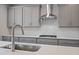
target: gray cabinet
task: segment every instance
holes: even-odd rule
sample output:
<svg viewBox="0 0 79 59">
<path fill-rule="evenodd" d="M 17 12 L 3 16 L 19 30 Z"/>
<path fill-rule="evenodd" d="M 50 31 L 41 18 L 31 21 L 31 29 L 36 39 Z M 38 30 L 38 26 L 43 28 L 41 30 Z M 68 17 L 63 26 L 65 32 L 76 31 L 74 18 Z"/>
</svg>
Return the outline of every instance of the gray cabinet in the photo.
<svg viewBox="0 0 79 59">
<path fill-rule="evenodd" d="M 19 42 L 28 43 L 36 43 L 36 39 L 34 38 L 22 37 L 20 37 L 19 40 Z"/>
<path fill-rule="evenodd" d="M 32 7 L 32 26 L 40 26 L 40 21 L 39 23 L 40 15 L 40 10 L 39 6 L 34 6 L 36 7 Z"/>
<path fill-rule="evenodd" d="M 2 41 L 13 41 L 11 39 L 13 38 L 10 36 L 2 36 Z M 19 41 L 19 38 L 17 37 L 14 38 L 16 43 L 17 42 Z"/>
<path fill-rule="evenodd" d="M 14 7 L 14 16 L 15 24 L 17 24 L 22 25 L 22 7 Z"/>
<path fill-rule="evenodd" d="M 79 26 L 79 5 L 73 5 L 72 8 L 72 26 Z"/>
<path fill-rule="evenodd" d="M 28 43 L 32 43 L 37 44 L 35 43 L 40 44 L 53 45 L 65 46 L 78 47 L 79 47 L 79 40 L 75 40 L 74 38 L 74 40 L 70 39 L 57 39 L 51 38 L 53 39 L 43 38 L 39 38 L 27 37 L 15 37 L 15 42 Z M 12 37 L 10 36 L 2 36 L 1 39 L 3 41 L 7 41 L 11 42 Z"/>
<path fill-rule="evenodd" d="M 39 6 L 27 6 L 23 7 L 23 25 L 24 27 L 33 26 L 39 26 L 40 25 L 39 22 L 39 16 L 40 18 L 39 10 Z"/>
<path fill-rule="evenodd" d="M 79 47 L 79 40 L 70 40 L 66 39 L 62 39 L 60 40 L 59 41 L 59 45 L 64 46 L 68 46 Z"/>
<path fill-rule="evenodd" d="M 9 7 L 8 10 L 8 27 L 12 27 L 15 23 L 16 24 L 22 25 L 22 7 Z"/>
<path fill-rule="evenodd" d="M 14 18 L 14 8 L 10 7 L 8 9 L 8 16 L 7 23 L 8 27 L 12 27 L 10 26 L 14 25 L 14 21 L 15 23 Z"/>
<path fill-rule="evenodd" d="M 74 27 L 75 26 L 79 26 L 79 5 L 72 4 L 70 5 L 66 4 L 68 5 L 59 5 L 59 26 L 69 26 Z"/>
<path fill-rule="evenodd" d="M 2 36 L 2 41 L 11 41 L 11 37 L 9 36 Z"/>
<path fill-rule="evenodd" d="M 57 45 L 57 39 L 48 39 L 44 38 L 46 39 L 42 38 L 44 39 L 37 39 L 37 43 L 40 44 L 44 44 L 53 45 Z"/>
<path fill-rule="evenodd" d="M 2 41 L 2 36 L 0 36 L 0 41 Z"/>
<path fill-rule="evenodd" d="M 23 25 L 23 27 L 27 27 L 30 26 L 28 27 L 33 26 L 39 26 L 40 25 L 39 22 L 40 13 L 39 12 L 39 6 L 34 6 L 36 5 L 32 6 L 17 6 L 9 7 L 8 10 L 8 24 L 7 22 L 8 26 L 9 27 L 10 27 L 14 25 L 15 24 Z"/>
<path fill-rule="evenodd" d="M 31 19 L 32 13 L 32 8 L 30 7 L 23 7 L 23 25 L 24 27 L 28 26 L 32 26 L 32 17 Z"/>
</svg>

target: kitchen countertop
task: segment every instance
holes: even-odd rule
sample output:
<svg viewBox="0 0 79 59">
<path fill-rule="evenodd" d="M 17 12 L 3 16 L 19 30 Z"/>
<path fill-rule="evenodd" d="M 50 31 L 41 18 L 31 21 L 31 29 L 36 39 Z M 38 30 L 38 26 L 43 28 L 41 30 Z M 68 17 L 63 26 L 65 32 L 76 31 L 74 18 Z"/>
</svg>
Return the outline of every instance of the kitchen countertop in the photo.
<svg viewBox="0 0 79 59">
<path fill-rule="evenodd" d="M 62 46 L 48 45 L 38 44 L 24 43 L 17 43 L 20 44 L 25 44 L 30 45 L 28 44 L 33 45 L 38 45 L 42 47 L 37 51 L 35 52 L 23 51 L 19 50 L 15 50 L 15 52 L 12 52 L 11 49 L 0 48 L 0 55 L 79 55 L 79 47 L 70 47 Z M 12 43 L 10 42 L 8 42 L 0 41 L 0 47 L 10 44 Z"/>
</svg>

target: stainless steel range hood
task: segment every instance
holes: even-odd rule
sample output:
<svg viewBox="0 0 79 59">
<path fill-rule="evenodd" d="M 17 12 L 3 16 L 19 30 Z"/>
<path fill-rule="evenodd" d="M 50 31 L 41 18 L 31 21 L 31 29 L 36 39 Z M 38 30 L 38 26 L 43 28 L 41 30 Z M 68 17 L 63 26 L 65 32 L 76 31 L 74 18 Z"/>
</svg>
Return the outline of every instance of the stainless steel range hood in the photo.
<svg viewBox="0 0 79 59">
<path fill-rule="evenodd" d="M 47 4 L 46 7 L 46 14 L 41 16 L 41 17 L 47 19 L 45 18 L 56 19 L 56 16 L 52 13 L 53 11 L 53 5 L 51 4 Z"/>
</svg>

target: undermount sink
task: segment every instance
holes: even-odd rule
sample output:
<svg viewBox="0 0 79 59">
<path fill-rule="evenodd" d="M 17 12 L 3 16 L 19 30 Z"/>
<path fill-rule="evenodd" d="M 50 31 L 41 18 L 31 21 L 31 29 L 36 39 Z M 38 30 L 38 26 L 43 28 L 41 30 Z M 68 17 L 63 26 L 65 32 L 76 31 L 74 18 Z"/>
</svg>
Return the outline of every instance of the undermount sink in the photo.
<svg viewBox="0 0 79 59">
<path fill-rule="evenodd" d="M 15 44 L 15 49 L 17 50 L 30 51 L 34 52 L 39 50 L 40 48 L 40 46 L 32 45 L 27 45 L 19 44 Z M 11 44 L 7 45 L 1 48 L 11 49 Z"/>
</svg>

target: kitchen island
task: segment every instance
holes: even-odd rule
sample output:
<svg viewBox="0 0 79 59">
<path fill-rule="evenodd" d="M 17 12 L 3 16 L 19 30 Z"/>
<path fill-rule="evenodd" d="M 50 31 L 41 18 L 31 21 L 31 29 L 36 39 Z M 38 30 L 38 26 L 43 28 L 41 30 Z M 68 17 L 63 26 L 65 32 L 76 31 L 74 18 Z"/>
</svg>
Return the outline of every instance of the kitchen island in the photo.
<svg viewBox="0 0 79 59">
<path fill-rule="evenodd" d="M 24 43 L 17 43 L 20 44 L 33 45 L 37 45 L 41 47 L 38 51 L 34 52 L 29 51 L 15 50 L 15 52 L 12 52 L 11 49 L 0 48 L 0 55 L 79 55 L 79 47 L 71 47 L 63 46 L 49 45 L 38 44 Z M 10 42 L 8 42 L 0 41 L 0 47 L 10 44 L 12 43 Z"/>
</svg>

